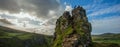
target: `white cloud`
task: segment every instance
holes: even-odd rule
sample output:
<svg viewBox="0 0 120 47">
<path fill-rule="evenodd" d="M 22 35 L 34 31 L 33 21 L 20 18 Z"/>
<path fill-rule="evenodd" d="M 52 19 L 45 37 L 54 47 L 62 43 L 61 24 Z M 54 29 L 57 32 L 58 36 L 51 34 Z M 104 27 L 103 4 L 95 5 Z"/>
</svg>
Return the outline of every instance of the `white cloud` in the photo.
<svg viewBox="0 0 120 47">
<path fill-rule="evenodd" d="M 90 16 L 99 16 L 104 14 L 111 13 L 120 12 L 120 4 L 116 4 L 118 5 L 111 6 L 107 8 L 103 8 L 93 12 L 93 13 L 87 15 Z M 101 5 L 101 7 L 102 7 L 102 6 Z"/>
<path fill-rule="evenodd" d="M 34 20 L 36 17 L 29 13 L 21 11 L 22 12 L 16 13 L 11 13 L 7 11 L 2 12 L 4 11 L 0 11 L 0 14 L 3 15 L 3 14 L 6 15 L 19 18 L 25 18 L 26 17 Z"/>
<path fill-rule="evenodd" d="M 23 18 L 28 18 L 29 20 L 40 21 L 38 22 L 42 21 L 42 20 L 35 16 L 30 15 L 30 14 L 25 12 L 15 13 L 4 12 L 0 12 L 0 15 L 5 15 L 13 17 L 16 17 L 12 19 L 11 17 L 9 20 L 9 17 L 4 17 L 7 19 L 12 23 L 16 25 L 19 25 L 19 20 L 22 21 L 27 21 Z M 3 18 L 3 17 L 2 16 L 2 18 Z M 20 24 L 21 24 L 21 23 L 20 22 Z"/>
<path fill-rule="evenodd" d="M 71 11 L 72 9 L 71 5 L 66 5 L 65 11 Z"/>
<path fill-rule="evenodd" d="M 50 9 L 48 15 L 55 15 L 57 13 L 55 11 L 51 10 Z"/>
<path fill-rule="evenodd" d="M 120 23 L 119 20 L 120 22 L 120 14 L 119 16 L 120 10 L 120 4 L 113 4 L 117 2 L 118 1 L 114 1 L 110 3 L 108 2 L 103 3 L 104 0 L 102 0 L 98 1 L 94 0 L 94 2 L 90 4 L 82 6 L 86 9 L 86 10 L 88 18 L 92 18 L 88 21 L 91 21 L 93 29 L 92 35 L 93 34 L 97 34 L 109 32 L 116 33 L 120 33 L 120 25 L 119 27 Z M 115 15 L 112 15 L 108 17 L 107 16 L 107 15 L 105 17 L 101 16 L 107 14 L 110 15 L 111 13 Z M 99 16 L 100 16 L 102 17 L 99 19 L 95 19 L 99 17 Z"/>
</svg>

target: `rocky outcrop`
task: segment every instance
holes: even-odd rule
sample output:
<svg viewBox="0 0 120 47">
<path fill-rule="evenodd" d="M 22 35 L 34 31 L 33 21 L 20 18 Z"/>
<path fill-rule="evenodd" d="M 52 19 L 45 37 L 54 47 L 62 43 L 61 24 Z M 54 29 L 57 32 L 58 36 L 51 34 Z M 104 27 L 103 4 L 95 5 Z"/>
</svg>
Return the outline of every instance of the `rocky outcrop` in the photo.
<svg viewBox="0 0 120 47">
<path fill-rule="evenodd" d="M 85 9 L 81 8 L 83 7 L 78 6 L 78 7 L 73 9 L 72 12 L 72 17 L 68 11 L 65 11 L 62 16 L 58 19 L 57 18 L 56 26 L 55 30 L 54 37 L 53 47 L 90 47 L 91 43 L 92 43 L 91 38 L 91 24 L 89 23 L 87 18 L 86 15 Z"/>
</svg>

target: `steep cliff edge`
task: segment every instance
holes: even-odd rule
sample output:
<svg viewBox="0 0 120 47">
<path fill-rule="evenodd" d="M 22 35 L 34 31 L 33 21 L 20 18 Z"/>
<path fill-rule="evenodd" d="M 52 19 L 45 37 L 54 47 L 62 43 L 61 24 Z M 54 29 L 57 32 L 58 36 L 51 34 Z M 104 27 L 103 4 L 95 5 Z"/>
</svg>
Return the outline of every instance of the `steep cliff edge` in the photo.
<svg viewBox="0 0 120 47">
<path fill-rule="evenodd" d="M 91 24 L 89 23 L 87 18 L 86 15 L 85 9 L 81 8 L 83 7 L 78 6 L 78 7 L 73 9 L 72 12 L 72 17 L 68 11 L 65 11 L 62 16 L 58 19 L 57 18 L 56 26 L 55 30 L 54 37 L 53 47 L 90 47 L 91 43 L 92 43 L 91 36 Z"/>
</svg>

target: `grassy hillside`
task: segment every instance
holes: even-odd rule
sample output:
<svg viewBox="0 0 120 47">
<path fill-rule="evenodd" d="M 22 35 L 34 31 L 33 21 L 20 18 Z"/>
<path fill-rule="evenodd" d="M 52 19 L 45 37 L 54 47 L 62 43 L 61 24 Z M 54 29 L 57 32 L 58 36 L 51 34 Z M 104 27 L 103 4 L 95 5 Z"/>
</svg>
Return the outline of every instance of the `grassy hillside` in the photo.
<svg viewBox="0 0 120 47">
<path fill-rule="evenodd" d="M 120 44 L 120 34 L 107 33 L 99 35 L 93 35 L 92 38 L 94 42 L 98 42 L 111 43 L 115 43 Z"/>
<path fill-rule="evenodd" d="M 0 47 L 51 47 L 52 39 L 53 37 L 52 36 L 48 36 L 39 34 L 30 33 L 22 31 L 9 28 L 0 26 Z M 93 45 L 93 47 L 120 47 L 119 44 L 120 46 L 120 34 L 106 33 L 105 34 L 97 35 L 92 35 Z"/>
<path fill-rule="evenodd" d="M 26 32 L 13 29 L 5 27 L 0 26 L 0 47 L 50 47 L 52 38 L 51 36 L 42 35 L 38 34 L 30 33 Z"/>
<path fill-rule="evenodd" d="M 105 45 L 112 44 L 116 46 L 117 46 L 117 44 L 120 45 L 120 33 L 116 34 L 112 33 L 104 33 L 106 34 L 96 35 L 92 35 L 92 38 L 93 42 L 97 43 L 98 45 L 98 43 L 103 45 L 107 44 Z"/>
</svg>

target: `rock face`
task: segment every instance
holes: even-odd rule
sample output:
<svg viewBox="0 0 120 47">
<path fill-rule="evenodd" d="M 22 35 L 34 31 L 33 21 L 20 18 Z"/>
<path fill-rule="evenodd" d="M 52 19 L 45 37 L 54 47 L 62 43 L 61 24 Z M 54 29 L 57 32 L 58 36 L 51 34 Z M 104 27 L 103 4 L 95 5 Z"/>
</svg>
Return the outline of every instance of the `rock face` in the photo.
<svg viewBox="0 0 120 47">
<path fill-rule="evenodd" d="M 62 16 L 58 19 L 57 18 L 56 26 L 55 30 L 54 37 L 53 47 L 91 47 L 92 40 L 91 39 L 91 25 L 88 21 L 87 16 L 86 18 L 86 13 L 84 9 L 82 7 L 78 6 L 78 7 L 73 9 L 72 12 L 72 17 L 68 11 L 65 11 Z"/>
</svg>

